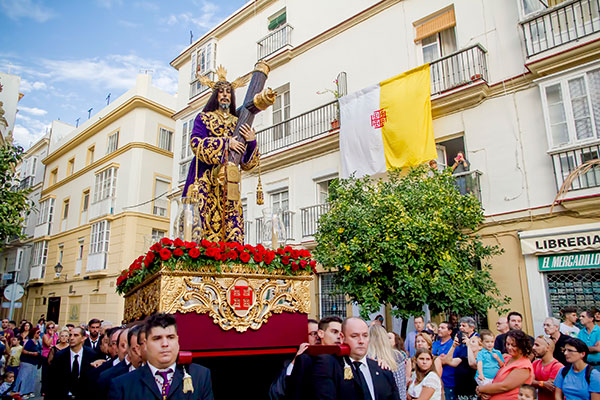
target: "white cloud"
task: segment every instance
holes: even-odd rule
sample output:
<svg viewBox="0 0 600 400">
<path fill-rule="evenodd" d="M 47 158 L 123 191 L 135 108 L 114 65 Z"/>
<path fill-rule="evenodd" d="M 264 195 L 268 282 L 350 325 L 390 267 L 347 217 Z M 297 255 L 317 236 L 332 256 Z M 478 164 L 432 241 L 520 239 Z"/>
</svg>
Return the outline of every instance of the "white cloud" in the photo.
<svg viewBox="0 0 600 400">
<path fill-rule="evenodd" d="M 39 108 L 33 107 L 19 107 L 19 111 L 25 113 L 30 114 L 36 116 L 43 116 L 47 114 L 47 111 Z"/>
<path fill-rule="evenodd" d="M 51 127 L 51 123 L 45 123 L 41 121 L 33 119 L 27 119 L 27 121 L 23 120 L 23 123 L 16 123 L 13 130 L 13 136 L 16 144 L 18 144 L 27 149 L 45 135 L 47 130 Z M 17 114 L 17 118 L 19 121 L 19 114 Z"/>
<path fill-rule="evenodd" d="M 26 79 L 22 79 L 21 81 L 20 90 L 25 93 L 32 92 L 30 91 L 37 90 L 44 90 L 48 88 L 47 84 L 41 81 L 37 81 L 31 82 L 30 81 Z"/>
<path fill-rule="evenodd" d="M 52 18 L 56 17 L 56 13 L 42 5 L 40 0 L 0 0 L 0 9 L 10 18 L 14 20 L 18 20 L 26 18 L 30 18 L 38 22 L 44 22 Z"/>
<path fill-rule="evenodd" d="M 124 3 L 123 2 L 122 0 L 96 0 L 96 3 L 100 6 L 104 8 L 110 9 L 114 6 L 120 6 Z"/>
<path fill-rule="evenodd" d="M 157 5 L 148 1 L 139 1 L 134 3 L 134 6 L 138 8 L 147 10 L 148 11 L 155 11 L 153 12 L 159 11 L 160 7 Z"/>
<path fill-rule="evenodd" d="M 195 2 L 200 12 L 189 12 L 177 14 L 178 15 L 172 14 L 162 21 L 168 25 L 183 24 L 191 24 L 204 30 L 207 30 L 214 27 L 221 21 L 221 17 L 216 15 L 219 10 L 218 5 L 205 1 L 200 2 Z"/>
</svg>

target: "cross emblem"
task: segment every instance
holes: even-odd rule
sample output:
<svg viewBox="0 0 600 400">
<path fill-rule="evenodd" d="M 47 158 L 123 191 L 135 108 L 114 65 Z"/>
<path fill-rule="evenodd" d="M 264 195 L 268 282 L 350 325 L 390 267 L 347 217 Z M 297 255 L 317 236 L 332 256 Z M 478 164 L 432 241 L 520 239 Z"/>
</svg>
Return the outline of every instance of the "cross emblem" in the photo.
<svg viewBox="0 0 600 400">
<path fill-rule="evenodd" d="M 230 302 L 234 310 L 248 310 L 253 303 L 252 294 L 252 289 L 247 286 L 234 286 L 230 293 Z"/>
<path fill-rule="evenodd" d="M 384 109 L 381 109 L 374 111 L 372 115 L 370 116 L 371 120 L 371 126 L 376 129 L 381 128 L 385 125 L 385 123 L 387 120 L 387 114 L 385 110 Z"/>
</svg>

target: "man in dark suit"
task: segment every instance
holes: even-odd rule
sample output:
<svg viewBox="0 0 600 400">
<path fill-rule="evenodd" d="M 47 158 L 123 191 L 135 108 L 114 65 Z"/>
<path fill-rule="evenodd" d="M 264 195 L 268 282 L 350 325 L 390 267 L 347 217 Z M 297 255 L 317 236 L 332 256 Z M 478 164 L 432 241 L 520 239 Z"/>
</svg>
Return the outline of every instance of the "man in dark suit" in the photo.
<svg viewBox="0 0 600 400">
<path fill-rule="evenodd" d="M 106 400 L 110 384 L 116 378 L 129 372 L 131 363 L 128 357 L 129 341 L 131 330 L 126 328 L 120 331 L 117 341 L 117 355 L 119 362 L 115 365 L 105 370 L 100 373 L 96 382 L 96 389 L 94 394 L 98 400 Z M 137 330 L 136 332 L 136 341 L 137 339 Z"/>
<path fill-rule="evenodd" d="M 147 363 L 134 371 L 117 378 L 111 383 L 108 398 L 112 400 L 161 400 L 165 398 L 171 400 L 214 400 L 210 372 L 207 368 L 195 364 L 185 367 L 176 365 L 179 349 L 179 345 L 175 318 L 169 314 L 155 314 L 147 319 L 145 324 L 146 340 L 146 355 Z M 193 391 L 184 391 L 184 376 L 187 374 L 191 380 Z"/>
<path fill-rule="evenodd" d="M 346 319 L 342 325 L 342 341 L 350 347 L 350 355 L 345 357 L 339 357 L 331 355 L 323 355 L 316 357 L 313 369 L 313 375 L 315 391 L 315 397 L 320 400 L 399 400 L 399 393 L 391 372 L 381 369 L 376 361 L 366 358 L 369 341 L 369 329 L 367 323 L 359 318 L 351 317 Z"/>
<path fill-rule="evenodd" d="M 85 330 L 80 327 L 75 327 L 70 331 L 69 348 L 58 352 L 54 357 L 49 372 L 50 377 L 46 399 L 56 400 L 75 399 L 89 399 L 89 391 L 90 373 L 93 369 L 92 364 L 96 359 L 96 354 L 90 349 L 83 346 L 86 335 Z"/>
<path fill-rule="evenodd" d="M 101 321 L 98 319 L 91 319 L 88 324 L 89 335 L 84 342 L 84 346 L 89 347 L 96 352 L 100 353 L 100 334 L 99 336 L 100 331 Z"/>
</svg>

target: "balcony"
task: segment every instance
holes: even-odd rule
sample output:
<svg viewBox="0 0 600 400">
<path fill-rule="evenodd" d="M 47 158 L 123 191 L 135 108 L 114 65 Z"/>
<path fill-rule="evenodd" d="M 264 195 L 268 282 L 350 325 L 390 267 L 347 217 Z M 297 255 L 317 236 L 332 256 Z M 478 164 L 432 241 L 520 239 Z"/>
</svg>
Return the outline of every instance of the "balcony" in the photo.
<svg viewBox="0 0 600 400">
<path fill-rule="evenodd" d="M 44 279 L 45 277 L 45 273 L 46 265 L 39 265 L 35 266 L 32 266 L 30 271 L 29 280 L 31 282 L 39 281 Z"/>
<path fill-rule="evenodd" d="M 434 95 L 478 81 L 488 81 L 487 61 L 486 63 L 487 51 L 480 43 L 458 51 L 434 61 L 430 63 L 431 85 L 431 94 Z"/>
<path fill-rule="evenodd" d="M 251 221 L 244 221 L 244 244 L 248 244 L 255 245 L 257 244 L 256 239 L 253 234 L 252 227 L 253 222 Z"/>
<path fill-rule="evenodd" d="M 317 232 L 318 226 L 318 221 L 321 215 L 322 215 L 329 211 L 329 204 L 327 203 L 306 207 L 300 209 L 301 214 L 301 218 L 302 238 L 311 237 Z"/>
<path fill-rule="evenodd" d="M 50 222 L 46 222 L 35 226 L 34 231 L 34 237 L 40 237 L 50 235 L 51 231 L 52 224 Z"/>
<path fill-rule="evenodd" d="M 295 241 L 294 228 L 294 211 L 287 210 L 282 212 L 282 218 L 285 230 L 286 241 Z M 256 226 L 255 233 L 255 240 L 257 244 L 263 242 L 263 216 L 255 219 Z M 267 247 L 271 247 L 270 245 Z"/>
<path fill-rule="evenodd" d="M 338 128 L 338 102 L 334 101 L 274 125 L 261 131 L 257 132 L 257 142 L 263 156 L 265 155 L 291 146 L 300 142 L 314 138 L 320 135 L 334 131 Z"/>
<path fill-rule="evenodd" d="M 591 144 L 593 145 L 581 146 L 569 149 L 565 149 L 549 152 L 552 158 L 557 188 L 558 191 L 563 184 L 568 175 L 577 168 L 588 161 L 600 158 L 600 144 Z M 585 189 L 600 187 L 600 166 L 595 166 L 586 173 L 577 175 L 572 182 L 568 189 L 571 191 L 582 191 Z"/>
<path fill-rule="evenodd" d="M 464 195 L 471 194 L 475 196 L 481 204 L 481 192 L 480 177 L 482 172 L 478 170 L 474 170 L 472 171 L 467 171 L 455 174 L 452 175 L 455 179 L 455 185 L 461 194 Z"/>
<path fill-rule="evenodd" d="M 91 275 L 102 275 L 106 273 L 107 263 L 107 252 L 101 252 L 99 253 L 89 254 L 87 260 L 86 270 L 86 274 Z"/>
<path fill-rule="evenodd" d="M 257 55 L 258 61 L 265 58 L 279 50 L 287 46 L 291 46 L 291 33 L 293 29 L 291 25 L 285 24 L 262 39 L 257 42 Z"/>
<path fill-rule="evenodd" d="M 22 190 L 28 189 L 34 185 L 34 178 L 32 175 L 21 180 L 19 185 L 19 189 Z"/>
<path fill-rule="evenodd" d="M 531 57 L 546 51 L 591 35 L 600 31 L 600 0 L 577 0 L 564 2 L 557 6 L 546 10 L 542 13 L 534 16 L 520 23 L 525 40 L 527 57 Z"/>
<path fill-rule="evenodd" d="M 114 214 L 115 206 L 115 197 L 109 197 L 91 204 L 89 208 L 89 221 L 106 215 L 110 215 Z"/>
</svg>

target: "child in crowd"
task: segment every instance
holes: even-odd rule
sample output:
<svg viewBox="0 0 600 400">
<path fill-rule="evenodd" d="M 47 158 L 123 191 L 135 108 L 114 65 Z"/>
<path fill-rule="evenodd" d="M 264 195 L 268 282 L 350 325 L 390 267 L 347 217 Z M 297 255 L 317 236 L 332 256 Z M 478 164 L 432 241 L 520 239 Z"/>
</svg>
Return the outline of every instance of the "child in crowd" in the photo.
<svg viewBox="0 0 600 400">
<path fill-rule="evenodd" d="M 527 384 L 522 384 L 519 390 L 518 399 L 519 400 L 536 400 L 537 398 L 536 388 L 534 386 Z"/>
<path fill-rule="evenodd" d="M 20 358 L 23 347 L 20 343 L 18 337 L 11 337 L 11 347 L 7 350 L 8 360 L 6 364 L 7 366 L 6 368 L 7 372 L 12 372 L 16 378 L 18 374 L 19 369 L 20 365 Z"/>
<path fill-rule="evenodd" d="M 477 363 L 477 369 L 476 380 L 479 386 L 482 386 L 492 382 L 500 368 L 504 366 L 504 362 L 501 352 L 494 348 L 494 344 L 495 338 L 492 332 L 488 330 L 482 330 L 480 333 L 483 348 L 479 352 L 476 357 Z"/>
<path fill-rule="evenodd" d="M 15 377 L 14 373 L 9 371 L 3 375 L 3 382 L 0 386 L 0 399 L 5 400 L 21 400 L 21 397 L 19 393 L 13 391 L 15 381 Z"/>
</svg>

